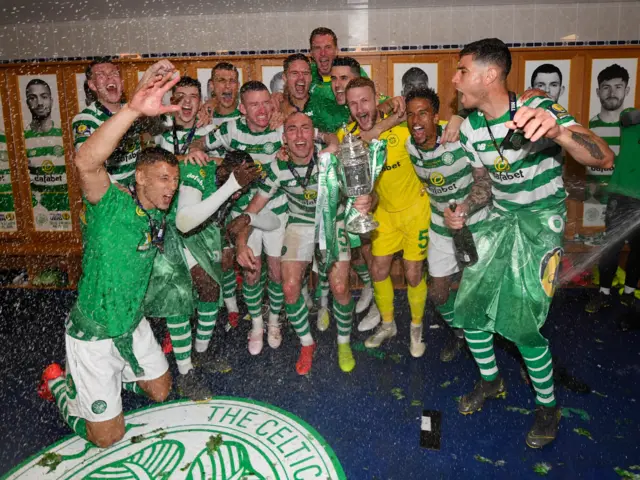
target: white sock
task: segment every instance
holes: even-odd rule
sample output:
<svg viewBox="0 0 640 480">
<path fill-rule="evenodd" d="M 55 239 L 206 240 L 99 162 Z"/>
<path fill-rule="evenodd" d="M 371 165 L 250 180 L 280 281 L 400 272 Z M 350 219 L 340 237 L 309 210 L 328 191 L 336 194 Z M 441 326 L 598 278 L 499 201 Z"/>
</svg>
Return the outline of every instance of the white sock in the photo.
<svg viewBox="0 0 640 480">
<path fill-rule="evenodd" d="M 195 345 L 194 345 L 196 352 L 201 353 L 205 352 L 209 346 L 210 340 L 202 340 L 196 339 L 195 341 Z"/>
<path fill-rule="evenodd" d="M 261 315 L 255 318 L 252 318 L 252 329 L 255 330 L 259 330 L 263 328 L 263 319 Z"/>
<path fill-rule="evenodd" d="M 338 344 L 346 344 L 350 343 L 350 335 L 338 335 L 337 340 Z"/>
<path fill-rule="evenodd" d="M 322 295 L 320 299 L 320 306 L 323 308 L 328 308 L 328 306 L 329 300 L 328 295 Z"/>
<path fill-rule="evenodd" d="M 239 311 L 237 304 L 237 301 L 235 296 L 232 297 L 223 299 L 228 312 L 233 312 L 238 313 Z"/>
<path fill-rule="evenodd" d="M 274 313 L 269 313 L 268 320 L 268 324 L 271 325 L 278 325 L 279 323 L 279 315 L 273 314 Z"/>
<path fill-rule="evenodd" d="M 610 295 L 610 288 L 600 287 L 600 292 L 604 293 L 606 295 Z"/>
<path fill-rule="evenodd" d="M 182 375 L 186 375 L 190 370 L 194 368 L 191 361 L 191 358 L 189 358 L 184 360 L 176 361 L 179 372 Z"/>
<path fill-rule="evenodd" d="M 634 293 L 636 289 L 633 287 L 632 287 L 625 285 L 624 288 L 624 293 L 627 294 L 632 294 Z"/>
<path fill-rule="evenodd" d="M 309 333 L 304 335 L 300 338 L 300 339 L 302 346 L 309 346 L 313 344 L 314 342 L 312 335 Z"/>
<path fill-rule="evenodd" d="M 312 302 L 308 288 L 308 287 L 306 284 L 302 287 L 301 292 L 306 304 L 308 305 Z"/>
</svg>

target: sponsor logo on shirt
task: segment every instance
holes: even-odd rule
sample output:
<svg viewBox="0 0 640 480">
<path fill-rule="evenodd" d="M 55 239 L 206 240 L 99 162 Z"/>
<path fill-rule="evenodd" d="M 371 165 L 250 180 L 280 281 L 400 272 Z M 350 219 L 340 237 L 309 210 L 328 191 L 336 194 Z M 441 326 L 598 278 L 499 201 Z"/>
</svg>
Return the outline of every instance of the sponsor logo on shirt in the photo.
<svg viewBox="0 0 640 480">
<path fill-rule="evenodd" d="M 494 161 L 494 166 L 497 172 L 502 172 L 510 170 L 510 165 L 508 161 L 504 157 L 500 156 L 498 156 Z"/>
<path fill-rule="evenodd" d="M 438 172 L 432 172 L 429 178 L 429 182 L 433 185 L 437 187 L 443 186 L 444 185 L 446 181 L 443 175 Z"/>
<path fill-rule="evenodd" d="M 499 181 L 507 181 L 516 179 L 520 179 L 524 178 L 524 175 L 522 171 L 515 172 L 517 173 L 497 172 L 493 173 L 494 178 Z"/>
<path fill-rule="evenodd" d="M 382 167 L 382 171 L 387 171 L 401 167 L 400 166 L 400 161 L 397 161 L 395 164 L 391 165 L 386 165 Z"/>
</svg>

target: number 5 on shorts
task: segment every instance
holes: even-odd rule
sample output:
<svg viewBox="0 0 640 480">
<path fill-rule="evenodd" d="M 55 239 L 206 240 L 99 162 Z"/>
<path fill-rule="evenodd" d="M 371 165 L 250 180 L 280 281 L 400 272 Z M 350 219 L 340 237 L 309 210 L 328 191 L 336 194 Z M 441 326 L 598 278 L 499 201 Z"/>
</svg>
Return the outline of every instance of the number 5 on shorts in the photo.
<svg viewBox="0 0 640 480">
<path fill-rule="evenodd" d="M 421 249 L 426 249 L 429 241 L 428 229 L 424 229 L 419 232 L 418 239 L 419 240 L 418 247 Z"/>
</svg>

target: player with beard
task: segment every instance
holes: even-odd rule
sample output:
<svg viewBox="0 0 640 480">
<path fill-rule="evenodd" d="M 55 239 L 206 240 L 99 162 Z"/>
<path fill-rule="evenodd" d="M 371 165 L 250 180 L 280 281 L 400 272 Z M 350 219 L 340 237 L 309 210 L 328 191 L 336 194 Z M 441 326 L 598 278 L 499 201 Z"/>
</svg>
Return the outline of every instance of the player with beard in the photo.
<svg viewBox="0 0 640 480">
<path fill-rule="evenodd" d="M 620 150 L 621 136 L 620 131 L 621 127 L 620 118 L 623 113 L 633 110 L 624 108 L 625 97 L 630 93 L 628 70 L 617 64 L 613 64 L 602 70 L 597 77 L 598 86 L 596 92 L 601 104 L 601 112 L 589 120 L 589 128 L 596 134 L 605 140 L 613 152 L 617 156 Z M 603 256 L 599 264 L 600 284 L 599 290 L 586 305 L 585 310 L 590 313 L 594 313 L 611 305 L 611 288 L 618 264 L 618 255 L 614 253 Z M 591 185 L 596 197 L 600 203 L 607 203 L 608 217 L 604 221 L 610 225 L 619 222 L 620 211 L 624 211 L 624 200 L 617 205 L 619 198 L 612 205 L 605 191 L 615 168 L 606 169 L 587 167 L 587 185 Z M 625 295 L 620 298 L 624 305 L 628 306 L 635 303 L 633 278 L 637 275 L 632 275 L 629 282 L 625 282 Z M 619 212 L 613 215 L 616 209 Z"/>
<path fill-rule="evenodd" d="M 155 256 L 163 241 L 164 219 L 179 183 L 179 164 L 174 155 L 158 148 L 146 149 L 138 157 L 135 173 L 135 184 L 128 193 L 111 183 L 104 165 L 130 127 L 143 116 L 155 116 L 176 111 L 179 107 L 162 105 L 162 97 L 180 79 L 169 62 L 165 77 L 146 76 L 129 103 L 104 122 L 79 149 L 74 160 L 78 172 L 86 209 L 85 245 L 82 277 L 78 285 L 78 297 L 66 323 L 66 376 L 59 364 L 51 364 L 43 373 L 39 394 L 44 398 L 55 400 L 66 422 L 79 436 L 104 449 L 120 440 L 125 435 L 125 423 L 122 411 L 121 390 L 125 389 L 149 396 L 153 401 L 164 401 L 171 390 L 171 379 L 167 362 L 142 311 L 142 305 Z"/>
<path fill-rule="evenodd" d="M 285 232 L 282 262 L 282 271 L 286 313 L 300 339 L 302 346 L 295 370 L 302 376 L 311 370 L 313 356 L 316 346 L 309 328 L 307 306 L 301 295 L 301 288 L 305 270 L 313 260 L 317 242 L 315 238 L 316 222 L 316 202 L 318 195 L 318 169 L 320 160 L 314 146 L 314 130 L 311 118 L 300 112 L 295 112 L 285 119 L 283 141 L 286 146 L 289 158 L 285 161 L 279 160 L 265 167 L 266 177 L 258 192 L 247 208 L 245 212 L 256 213 L 262 210 L 277 192 L 284 192 L 289 203 L 289 217 Z M 334 297 L 333 310 L 338 326 L 338 358 L 340 367 L 345 373 L 353 370 L 355 364 L 349 343 L 354 305 L 349 286 L 349 248 L 344 225 L 344 207 L 338 206 L 334 234 L 340 247 L 336 261 L 328 269 L 330 287 Z M 256 257 L 246 243 L 249 232 L 245 227 L 238 235 L 238 262 L 247 268 L 256 268 Z M 357 207 L 367 210 L 370 199 L 366 197 L 358 200 Z"/>
<path fill-rule="evenodd" d="M 525 438 L 529 447 L 540 448 L 555 440 L 561 415 L 554 394 L 552 359 L 547 340 L 539 332 L 546 319 L 557 281 L 558 268 L 561 260 L 566 207 L 564 202 L 566 195 L 562 179 L 562 148 L 580 164 L 609 168 L 613 161 L 613 154 L 604 141 L 577 123 L 565 109 L 546 97 L 535 96 L 523 102 L 507 89 L 506 80 L 511 68 L 511 55 L 506 45 L 498 39 L 485 39 L 468 44 L 460 53 L 457 70 L 453 81 L 465 109 L 476 109 L 463 123 L 460 135 L 462 145 L 472 160 L 474 184 L 469 196 L 453 211 L 447 207 L 444 212 L 445 225 L 454 230 L 462 227 L 469 215 L 492 199 L 493 208 L 488 217 L 477 225 L 475 236 L 478 258 L 476 265 L 465 268 L 455 304 L 453 326 L 464 329 L 467 342 L 479 368 L 482 379 L 469 394 L 463 395 L 457 407 L 461 414 L 469 414 L 480 410 L 487 398 L 503 398 L 507 392 L 498 370 L 493 349 L 493 334 L 497 333 L 516 344 L 523 358 L 536 394 L 535 422 Z"/>
<path fill-rule="evenodd" d="M 119 68 L 108 56 L 94 60 L 90 63 L 85 72 L 89 89 L 95 94 L 96 101 L 88 106 L 74 117 L 72 124 L 74 139 L 74 145 L 77 150 L 99 126 L 120 110 L 124 104 L 123 100 L 124 84 Z M 112 180 L 127 185 L 132 184 L 135 180 L 134 176 L 136 159 L 141 149 L 140 135 L 144 132 L 157 130 L 158 122 L 146 117 L 133 124 L 107 161 L 107 170 Z M 168 72 L 170 63 L 166 60 L 161 60 L 150 67 L 146 72 L 140 83 L 146 82 L 150 78 L 158 78 Z"/>
<path fill-rule="evenodd" d="M 424 194 L 421 183 L 414 170 L 404 144 L 410 135 L 406 124 L 401 124 L 383 132 L 378 138 L 387 140 L 386 162 L 373 190 L 380 201 L 373 213 L 379 227 L 371 234 L 373 261 L 371 271 L 374 283 L 374 296 L 382 317 L 382 323 L 373 335 L 364 342 L 367 347 L 376 348 L 398 333 L 394 318 L 394 293 L 390 272 L 394 254 L 402 250 L 405 277 L 408 283 L 407 294 L 411 312 L 410 351 L 413 357 L 422 357 L 426 348 L 422 340 L 423 318 L 427 292 L 427 287 L 423 273 L 423 262 L 427 255 L 430 208 L 428 195 Z M 340 131 L 338 136 L 341 140 L 347 132 L 370 131 L 382 120 L 377 109 L 375 86 L 368 78 L 358 78 L 350 81 L 346 89 L 346 100 L 355 121 Z"/>
<path fill-rule="evenodd" d="M 55 126 L 54 121 L 51 117 L 53 102 L 50 86 L 43 80 L 37 78 L 29 81 L 25 90 L 27 106 L 32 116 L 29 126 L 24 132 L 25 149 L 28 162 L 32 195 L 32 202 L 35 208 L 38 204 L 50 211 L 61 212 L 69 212 L 69 201 L 62 129 Z M 45 221 L 49 223 L 49 215 Z"/>
</svg>

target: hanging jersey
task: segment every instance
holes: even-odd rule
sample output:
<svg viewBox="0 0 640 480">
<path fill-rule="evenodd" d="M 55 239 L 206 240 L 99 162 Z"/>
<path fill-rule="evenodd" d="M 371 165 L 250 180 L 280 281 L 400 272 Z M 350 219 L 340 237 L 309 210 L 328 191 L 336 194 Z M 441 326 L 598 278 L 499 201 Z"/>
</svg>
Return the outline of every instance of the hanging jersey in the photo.
<svg viewBox="0 0 640 480">
<path fill-rule="evenodd" d="M 36 132 L 29 130 L 24 131 L 25 146 L 28 162 L 32 194 L 40 197 L 41 204 L 51 211 L 69 211 L 69 205 L 66 168 L 63 141 L 63 130 L 54 126 L 48 132 Z"/>
</svg>

